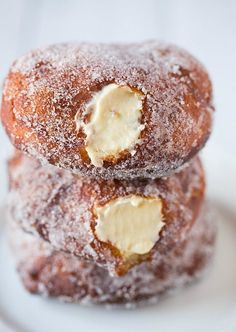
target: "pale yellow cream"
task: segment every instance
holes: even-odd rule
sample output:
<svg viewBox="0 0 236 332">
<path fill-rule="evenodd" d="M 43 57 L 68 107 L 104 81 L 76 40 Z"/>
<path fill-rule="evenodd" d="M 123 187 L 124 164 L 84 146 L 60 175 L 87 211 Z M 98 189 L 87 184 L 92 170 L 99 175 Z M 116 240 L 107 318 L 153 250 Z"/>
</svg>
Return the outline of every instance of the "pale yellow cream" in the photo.
<svg viewBox="0 0 236 332">
<path fill-rule="evenodd" d="M 98 167 L 102 165 L 104 160 L 109 159 L 113 160 L 118 158 L 120 153 L 126 150 L 135 154 L 134 147 L 139 140 L 141 131 L 144 129 L 144 125 L 140 124 L 141 116 L 143 95 L 127 86 L 120 86 L 116 84 L 109 84 L 102 89 L 101 91 L 96 93 L 91 101 L 86 106 L 86 113 L 91 115 L 88 123 L 77 123 L 78 128 L 82 125 L 84 132 L 86 135 L 86 147 L 85 147 L 92 164 Z"/>
<path fill-rule="evenodd" d="M 160 231 L 164 225 L 162 213 L 162 202 L 160 198 L 145 198 L 140 196 L 132 195 L 113 200 L 105 205 L 95 207 L 95 213 L 97 216 L 97 223 L 95 229 L 96 234 L 99 240 L 110 243 L 115 247 L 126 257 L 128 257 L 134 254 L 145 254 L 150 251 L 158 240 Z"/>
</svg>

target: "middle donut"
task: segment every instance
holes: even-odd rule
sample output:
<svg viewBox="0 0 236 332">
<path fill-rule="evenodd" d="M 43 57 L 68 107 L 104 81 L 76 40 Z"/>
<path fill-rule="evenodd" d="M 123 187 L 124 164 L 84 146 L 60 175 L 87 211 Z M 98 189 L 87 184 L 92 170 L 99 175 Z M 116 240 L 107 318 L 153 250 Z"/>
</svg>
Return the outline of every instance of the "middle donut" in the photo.
<svg viewBox="0 0 236 332">
<path fill-rule="evenodd" d="M 198 216 L 204 197 L 205 184 L 204 173 L 199 158 L 195 158 L 182 170 L 168 178 L 156 179 L 112 180 L 93 179 L 72 174 L 67 171 L 49 165 L 44 167 L 37 161 L 17 153 L 9 162 L 9 172 L 11 193 L 9 197 L 9 210 L 13 218 L 18 221 L 26 231 L 36 234 L 52 244 L 56 249 L 66 251 L 84 259 L 92 260 L 98 264 L 107 268 L 111 274 L 123 275 L 133 266 L 147 260 L 152 260 L 153 254 L 157 252 L 164 253 L 171 249 L 175 243 L 184 239 L 188 231 Z"/>
</svg>

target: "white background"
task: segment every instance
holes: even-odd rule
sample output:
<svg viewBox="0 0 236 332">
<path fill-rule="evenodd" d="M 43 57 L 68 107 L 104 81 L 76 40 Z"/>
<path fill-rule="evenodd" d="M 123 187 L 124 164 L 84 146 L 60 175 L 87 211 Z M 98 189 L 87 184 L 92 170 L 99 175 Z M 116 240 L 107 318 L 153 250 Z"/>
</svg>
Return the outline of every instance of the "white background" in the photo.
<svg viewBox="0 0 236 332">
<path fill-rule="evenodd" d="M 2 82 L 12 61 L 20 55 L 33 48 L 61 41 L 133 41 L 157 38 L 175 43 L 186 48 L 202 61 L 208 69 L 213 81 L 216 111 L 214 131 L 205 151 L 207 159 L 211 160 L 211 153 L 219 159 L 207 163 L 208 176 L 211 189 L 211 196 L 224 196 L 226 207 L 230 201 L 230 206 L 235 208 L 236 167 L 232 166 L 235 161 L 236 147 L 236 1 L 232 0 L 133 0 L 6 0 L 0 0 L 0 81 Z M 216 331 L 231 331 L 230 326 L 235 330 L 236 323 L 232 318 L 236 314 L 232 312 L 235 301 L 235 272 L 222 273 L 227 271 L 226 262 L 235 267 L 235 261 L 231 263 L 230 256 L 234 256 L 235 250 L 230 249 L 227 255 L 223 248 L 227 248 L 228 242 L 235 248 L 232 230 L 232 237 L 231 242 L 226 239 L 222 245 L 222 256 L 218 256 L 225 265 L 219 264 L 218 274 L 221 278 L 218 283 L 209 281 L 205 292 L 204 306 L 210 298 L 211 302 L 207 310 L 203 309 L 208 320 L 203 320 L 207 331 L 211 331 L 212 322 L 216 321 L 219 327 Z M 10 150 L 10 145 L 4 131 L 0 127 L 0 203 L 5 196 L 7 180 L 5 172 L 5 160 Z M 185 323 L 189 323 L 192 329 L 198 326 L 191 322 L 197 317 L 186 314 L 190 318 Z M 226 301 L 217 295 L 219 288 Z M 213 302 L 219 307 L 219 311 L 213 311 L 214 306 Z M 168 320 L 170 308 L 168 306 L 166 317 Z M 231 319 L 227 319 L 227 314 L 231 313 Z M 226 328 L 222 328 L 222 317 Z M 217 280 L 217 272 L 212 278 Z M 100 323 L 104 316 L 101 312 Z M 28 296 L 25 292 L 21 298 Z M 236 219 L 234 213 L 231 220 Z M 209 284 L 212 283 L 212 293 Z M 39 310 L 44 310 L 46 304 Z M 199 298 L 203 296 L 200 292 Z M 140 322 L 141 326 L 145 321 Z"/>
<path fill-rule="evenodd" d="M 37 0 L 0 0 L 0 80 L 2 81 L 12 61 L 17 57 L 30 49 L 61 41 L 81 40 L 88 41 L 132 41 L 156 38 L 176 43 L 186 48 L 202 61 L 208 69 L 213 80 L 216 110 L 214 131 L 208 148 L 227 150 L 231 154 L 236 154 L 236 103 L 235 99 L 236 93 L 236 1 L 232 0 L 161 0 L 115 0 Z M 2 129 L 0 135 L 0 155 L 2 161 L 8 153 L 9 147 Z M 0 166 L 1 175 L 1 184 L 5 182 L 3 162 Z M 1 196 L 5 192 L 1 190 Z"/>
</svg>

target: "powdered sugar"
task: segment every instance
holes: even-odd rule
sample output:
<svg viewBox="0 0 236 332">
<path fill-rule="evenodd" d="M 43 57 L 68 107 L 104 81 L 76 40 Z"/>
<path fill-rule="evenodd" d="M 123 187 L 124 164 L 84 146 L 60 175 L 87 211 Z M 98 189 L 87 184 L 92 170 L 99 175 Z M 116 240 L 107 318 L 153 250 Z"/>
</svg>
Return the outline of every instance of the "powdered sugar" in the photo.
<svg viewBox="0 0 236 332">
<path fill-rule="evenodd" d="M 10 162 L 10 181 L 11 189 L 9 197 L 9 206 L 12 217 L 20 223 L 25 230 L 39 235 L 48 241 L 57 249 L 72 253 L 82 258 L 86 258 L 107 267 L 113 274 L 121 262 L 119 257 L 114 256 L 110 248 L 101 245 L 95 236 L 92 229 L 96 221 L 93 211 L 94 204 L 103 205 L 110 201 L 119 197 L 131 195 L 139 195 L 147 197 L 160 197 L 164 203 L 164 208 L 163 212 L 166 225 L 161 233 L 160 239 L 152 250 L 153 253 L 157 251 L 164 252 L 176 242 L 185 237 L 199 212 L 204 196 L 204 175 L 199 160 L 195 158 L 185 170 L 168 178 L 156 180 L 146 179 L 138 179 L 130 181 L 93 179 L 74 175 L 67 171 L 59 169 L 53 166 L 42 166 L 36 161 L 18 154 Z"/>
<path fill-rule="evenodd" d="M 48 161 L 58 166 L 91 176 L 98 176 L 110 178 L 157 177 L 170 174 L 200 149 L 208 137 L 211 125 L 211 84 L 203 67 L 191 56 L 186 52 L 174 46 L 151 41 L 146 43 L 124 45 L 120 44 L 60 44 L 31 52 L 18 60 L 13 64 L 9 77 L 6 81 L 3 100 L 14 105 L 15 127 L 8 130 L 10 136 L 15 145 L 43 162 Z M 94 92 L 110 82 L 130 86 L 139 90 L 146 96 L 142 121 L 146 129 L 140 141 L 135 148 L 136 154 L 126 156 L 114 164 L 105 163 L 103 167 L 95 167 L 84 161 L 81 155 L 81 149 L 84 145 L 84 137 L 77 133 L 75 123 L 75 115 L 80 114 L 82 121 L 85 115 L 84 105 L 92 98 Z M 19 135 L 18 124 L 26 130 L 28 137 Z M 19 86 L 16 80 L 24 82 Z M 4 121 L 7 129 L 9 124 Z M 5 108 L 3 101 L 3 114 Z"/>
<path fill-rule="evenodd" d="M 113 304 L 124 303 L 128 309 L 147 302 L 154 303 L 162 296 L 184 286 L 190 282 L 199 278 L 208 266 L 214 248 L 215 230 L 215 226 L 209 215 L 205 214 L 205 209 L 201 216 L 196 222 L 190 233 L 184 242 L 178 244 L 164 256 L 157 253 L 152 263 L 149 262 L 143 263 L 129 271 L 124 277 L 111 277 L 104 269 L 99 267 L 95 264 L 82 261 L 73 256 L 56 251 L 47 243 L 23 232 L 15 222 L 11 222 L 10 239 L 20 276 L 27 289 L 34 293 L 38 293 L 47 296 L 55 296 L 64 301 L 80 302 L 82 304 L 87 305 L 92 303 Z"/>
</svg>

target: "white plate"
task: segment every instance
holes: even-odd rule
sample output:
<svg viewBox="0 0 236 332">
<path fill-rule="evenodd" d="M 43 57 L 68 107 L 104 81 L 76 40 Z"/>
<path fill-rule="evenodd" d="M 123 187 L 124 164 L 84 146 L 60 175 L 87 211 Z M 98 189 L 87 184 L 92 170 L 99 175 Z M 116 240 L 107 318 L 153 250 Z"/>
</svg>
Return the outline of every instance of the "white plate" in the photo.
<svg viewBox="0 0 236 332">
<path fill-rule="evenodd" d="M 157 305 L 135 310 L 114 309 L 108 310 L 103 307 L 95 307 L 85 308 L 78 305 L 66 304 L 36 296 L 29 295 L 22 287 L 14 270 L 14 265 L 7 247 L 3 229 L 0 232 L 0 332 L 12 331 L 23 332 L 45 332 L 54 331 L 59 332 L 98 331 L 109 332 L 124 331 L 148 332 L 157 331 L 166 332 L 189 331 L 193 332 L 206 331 L 236 331 L 236 262 L 235 258 L 236 248 L 236 203 L 235 199 L 236 177 L 236 159 L 232 159 L 231 155 L 211 151 L 211 153 L 205 153 L 205 158 L 208 177 L 208 195 L 211 199 L 219 225 L 219 233 L 214 264 L 205 279 L 199 283 L 180 292 L 175 295 L 164 300 Z"/>
</svg>

